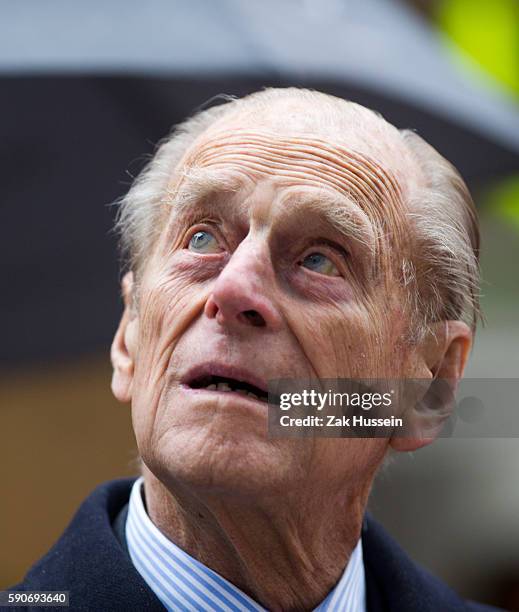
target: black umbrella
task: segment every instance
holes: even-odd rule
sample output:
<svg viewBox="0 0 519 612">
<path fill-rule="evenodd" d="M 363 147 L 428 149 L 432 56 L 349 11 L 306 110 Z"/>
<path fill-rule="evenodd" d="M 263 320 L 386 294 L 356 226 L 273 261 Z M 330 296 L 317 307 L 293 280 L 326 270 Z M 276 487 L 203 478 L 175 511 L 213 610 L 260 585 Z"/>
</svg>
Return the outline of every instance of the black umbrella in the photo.
<svg viewBox="0 0 519 612">
<path fill-rule="evenodd" d="M 142 154 L 150 154 L 156 141 L 200 105 L 219 93 L 242 95 L 268 85 L 313 87 L 353 100 L 377 110 L 396 126 L 414 128 L 458 167 L 472 187 L 519 168 L 519 111 L 508 98 L 454 68 L 435 33 L 404 5 L 386 0 L 329 1 L 157 0 L 145 3 L 125 1 L 72 3 L 65 0 L 21 1 L 3 5 L 0 23 L 0 105 L 3 203 L 1 250 L 4 286 L 0 314 L 3 320 L 1 358 L 10 362 L 55 357 L 108 346 L 120 311 L 115 240 L 110 232 L 114 211 L 106 205 L 126 191 L 132 177 L 142 167 Z"/>
</svg>

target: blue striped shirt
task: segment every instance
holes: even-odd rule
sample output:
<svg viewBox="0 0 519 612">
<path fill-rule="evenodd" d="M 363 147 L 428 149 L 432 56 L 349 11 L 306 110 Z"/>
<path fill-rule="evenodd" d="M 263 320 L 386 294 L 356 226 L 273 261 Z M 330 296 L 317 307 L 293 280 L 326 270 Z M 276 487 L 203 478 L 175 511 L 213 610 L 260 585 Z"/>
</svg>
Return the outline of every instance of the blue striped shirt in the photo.
<svg viewBox="0 0 519 612">
<path fill-rule="evenodd" d="M 130 555 L 134 565 L 145 581 L 168 610 L 176 612 L 231 612 L 265 611 L 265 609 L 242 591 L 224 578 L 192 557 L 172 542 L 153 524 L 146 511 L 142 496 L 142 487 L 143 479 L 139 478 L 133 486 L 130 497 L 128 516 L 126 524 L 126 535 Z M 319 612 L 365 612 L 365 581 L 361 539 L 359 539 L 345 570 L 336 586 L 315 610 Z"/>
</svg>

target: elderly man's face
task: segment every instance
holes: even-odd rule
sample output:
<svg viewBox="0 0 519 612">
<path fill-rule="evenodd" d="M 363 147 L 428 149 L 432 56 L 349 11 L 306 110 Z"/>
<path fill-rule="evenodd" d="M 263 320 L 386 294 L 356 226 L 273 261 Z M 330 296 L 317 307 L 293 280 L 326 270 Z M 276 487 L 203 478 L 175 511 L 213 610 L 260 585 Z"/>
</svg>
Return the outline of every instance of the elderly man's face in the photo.
<svg viewBox="0 0 519 612">
<path fill-rule="evenodd" d="M 407 321 L 401 306 L 404 297 L 390 265 L 396 258 L 397 238 L 403 231 L 401 192 L 402 168 L 388 157 L 380 162 L 365 143 L 362 153 L 352 131 L 353 147 L 314 137 L 296 126 L 282 134 L 264 125 L 252 127 L 238 118 L 206 132 L 184 159 L 186 172 L 170 186 L 176 194 L 165 227 L 141 276 L 136 316 L 126 322 L 124 333 L 133 369 L 127 395 L 132 399 L 134 429 L 142 459 L 160 479 L 172 485 L 185 483 L 214 491 L 225 489 L 238 495 L 298 491 L 319 482 L 320 490 L 362 480 L 376 469 L 387 448 L 387 439 L 326 439 L 276 440 L 267 438 L 267 403 L 252 394 L 265 394 L 268 379 L 290 378 L 422 376 L 422 364 L 404 342 Z"/>
</svg>

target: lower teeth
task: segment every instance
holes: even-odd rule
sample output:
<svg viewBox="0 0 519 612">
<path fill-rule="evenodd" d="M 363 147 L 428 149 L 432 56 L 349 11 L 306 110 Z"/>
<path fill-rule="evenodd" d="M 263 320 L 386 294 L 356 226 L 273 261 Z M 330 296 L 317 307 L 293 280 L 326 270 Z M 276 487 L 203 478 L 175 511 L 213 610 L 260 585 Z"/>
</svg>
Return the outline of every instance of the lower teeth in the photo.
<svg viewBox="0 0 519 612">
<path fill-rule="evenodd" d="M 232 389 L 229 385 L 225 383 L 221 383 L 217 384 L 212 383 L 204 387 L 208 390 L 216 390 L 228 392 L 229 391 L 233 391 L 241 395 L 246 396 L 252 397 L 254 399 L 263 399 L 258 397 L 255 393 L 248 391 L 244 389 Z"/>
</svg>

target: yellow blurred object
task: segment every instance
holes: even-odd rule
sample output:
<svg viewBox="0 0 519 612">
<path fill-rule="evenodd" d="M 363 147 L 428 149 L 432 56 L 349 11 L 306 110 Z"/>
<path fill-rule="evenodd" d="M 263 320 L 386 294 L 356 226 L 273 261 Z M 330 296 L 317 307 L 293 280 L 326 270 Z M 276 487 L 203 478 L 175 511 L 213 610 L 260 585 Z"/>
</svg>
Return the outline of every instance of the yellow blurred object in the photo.
<svg viewBox="0 0 519 612">
<path fill-rule="evenodd" d="M 501 181 L 491 189 L 486 199 L 490 208 L 504 217 L 509 221 L 514 224 L 517 229 L 519 229 L 519 174 L 515 174 Z"/>
<path fill-rule="evenodd" d="M 22 367 L 18 370 L 0 371 L 0 403 L 2 438 L 0 461 L 2 465 L 2 502 L 0 506 L 0 590 L 18 582 L 30 566 L 47 551 L 63 530 L 87 494 L 100 483 L 110 479 L 137 474 L 137 454 L 131 421 L 129 406 L 117 403 L 110 390 L 112 367 L 105 351 L 101 353 L 56 363 Z"/>
<path fill-rule="evenodd" d="M 437 16 L 440 27 L 460 49 L 500 83 L 519 97 L 519 0 L 439 0 Z"/>
</svg>

